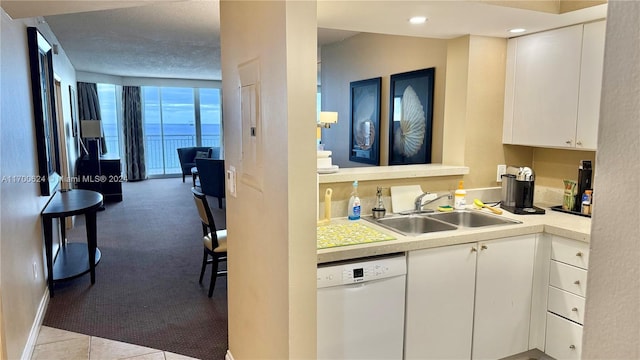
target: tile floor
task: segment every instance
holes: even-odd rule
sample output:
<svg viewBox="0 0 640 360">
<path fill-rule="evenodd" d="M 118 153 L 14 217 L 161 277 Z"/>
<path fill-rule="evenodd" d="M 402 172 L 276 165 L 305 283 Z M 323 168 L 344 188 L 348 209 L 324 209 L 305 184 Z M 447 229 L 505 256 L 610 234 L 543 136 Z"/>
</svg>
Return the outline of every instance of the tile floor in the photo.
<svg viewBox="0 0 640 360">
<path fill-rule="evenodd" d="M 42 326 L 39 333 L 33 352 L 31 360 L 99 360 L 115 359 L 142 360 L 194 360 L 196 359 L 181 355 L 136 345 L 91 336 L 67 331 L 50 327 Z"/>
<path fill-rule="evenodd" d="M 67 331 L 50 327 L 42 326 L 32 354 L 31 360 L 109 360 L 113 359 L 140 360 L 198 360 L 193 358 L 177 354 L 140 346 Z M 554 359 L 536 349 L 502 359 L 503 360 L 552 360 Z"/>
<path fill-rule="evenodd" d="M 505 358 L 501 359 L 502 360 L 554 360 L 553 358 L 547 355 L 541 351 L 537 349 L 533 349 L 522 353 Z"/>
</svg>

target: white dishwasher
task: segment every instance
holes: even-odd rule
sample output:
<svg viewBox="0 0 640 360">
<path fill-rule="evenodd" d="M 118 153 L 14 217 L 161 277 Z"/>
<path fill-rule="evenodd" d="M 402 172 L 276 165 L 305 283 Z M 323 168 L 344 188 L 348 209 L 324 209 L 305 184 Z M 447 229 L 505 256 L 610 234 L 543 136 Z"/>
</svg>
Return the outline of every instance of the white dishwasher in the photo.
<svg viewBox="0 0 640 360">
<path fill-rule="evenodd" d="M 318 265 L 317 274 L 317 351 L 318 359 L 368 359 L 403 359 L 403 344 L 405 297 L 406 259 L 403 254 L 390 256 L 361 259 L 356 261 L 338 262 Z"/>
</svg>

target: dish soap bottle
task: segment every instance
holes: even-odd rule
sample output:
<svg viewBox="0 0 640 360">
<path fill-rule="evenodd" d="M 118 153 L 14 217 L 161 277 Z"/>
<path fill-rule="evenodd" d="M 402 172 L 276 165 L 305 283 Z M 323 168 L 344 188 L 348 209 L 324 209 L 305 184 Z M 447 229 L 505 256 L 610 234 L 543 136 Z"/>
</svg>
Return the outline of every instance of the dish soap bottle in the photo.
<svg viewBox="0 0 640 360">
<path fill-rule="evenodd" d="M 353 182 L 353 189 L 348 204 L 348 220 L 356 220 L 360 219 L 361 207 L 360 199 L 357 192 L 358 182 L 357 180 Z"/>
<path fill-rule="evenodd" d="M 465 197 L 466 195 L 466 191 L 463 186 L 463 182 L 464 181 L 460 180 L 458 185 L 458 189 L 455 191 L 454 196 L 454 208 L 457 210 L 461 210 L 465 209 L 466 205 L 466 201 Z"/>
</svg>

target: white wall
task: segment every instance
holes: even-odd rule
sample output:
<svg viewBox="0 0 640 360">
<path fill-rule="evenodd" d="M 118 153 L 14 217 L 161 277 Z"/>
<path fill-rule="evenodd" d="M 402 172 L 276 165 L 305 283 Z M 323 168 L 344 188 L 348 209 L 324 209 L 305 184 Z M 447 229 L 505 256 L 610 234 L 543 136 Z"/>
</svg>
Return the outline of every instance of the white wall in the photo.
<svg viewBox="0 0 640 360">
<path fill-rule="evenodd" d="M 316 288 L 316 185 L 315 145 L 316 47 L 316 1 L 291 2 L 277 1 L 221 1 L 221 29 L 225 152 L 225 166 L 237 168 L 237 197 L 227 196 L 227 219 L 229 266 L 228 304 L 229 322 L 229 348 L 235 359 L 315 359 L 316 325 L 315 318 Z M 242 126 L 239 67 L 251 62 L 256 64 L 259 92 L 257 105 L 260 113 L 257 150 L 263 158 L 261 169 L 249 170 L 246 148 L 243 156 L 242 137 L 249 129 Z"/>
<path fill-rule="evenodd" d="M 43 236 L 40 218 L 40 212 L 49 198 L 40 196 L 39 184 L 11 180 L 18 176 L 32 176 L 37 174 L 37 159 L 27 44 L 26 27 L 37 25 L 44 36 L 52 43 L 56 43 L 46 24 L 37 24 L 35 19 L 11 20 L 4 11 L 0 10 L 1 35 L 0 48 L 1 63 L 0 114 L 0 176 L 5 180 L 0 182 L 0 285 L 2 297 L 2 331 L 7 359 L 18 359 L 31 349 L 24 347 L 39 324 L 35 323 L 44 310 L 48 299 L 43 261 Z M 62 50 L 53 59 L 55 75 L 62 81 L 62 112 L 59 116 L 60 121 L 70 121 L 70 98 L 67 86 L 75 83 L 75 71 Z M 68 155 L 75 157 L 72 147 Z M 33 263 L 37 267 L 34 277 Z M 68 122 L 64 129 L 70 129 Z"/>
<path fill-rule="evenodd" d="M 72 130 L 71 105 L 72 100 L 77 113 L 77 97 L 71 100 L 70 90 L 70 86 L 74 89 L 77 95 L 76 73 L 75 69 L 66 55 L 64 49 L 58 45 L 58 54 L 53 54 L 53 61 L 54 75 L 61 83 L 61 98 L 60 103 L 62 107 L 59 111 L 57 121 L 64 124 L 64 140 L 60 138 L 60 146 L 66 145 L 67 158 L 60 161 L 67 161 L 67 166 L 69 173 L 64 176 L 75 176 L 75 160 L 79 157 L 80 151 L 78 144 L 79 137 L 74 138 Z M 47 40 L 52 44 L 59 44 L 57 39 L 47 24 L 38 24 L 38 29 Z"/>
<path fill-rule="evenodd" d="M 1 217 L 0 246 L 2 250 L 0 261 L 0 287 L 2 288 L 3 324 L 5 335 L 7 356 L 10 360 L 20 358 L 30 332 L 39 304 L 45 293 L 46 285 L 43 276 L 42 233 L 39 215 L 48 198 L 39 196 L 40 190 L 37 183 L 18 183 L 2 181 L 0 185 L 1 201 L 0 200 Z M 16 176 L 37 174 L 37 155 L 35 143 L 35 132 L 33 122 L 27 48 L 26 26 L 35 24 L 28 21 L 11 21 L 3 10 L 1 29 L 1 51 L 0 144 L 0 171 L 3 178 Z M 32 262 L 38 266 L 38 279 L 33 278 Z"/>
<path fill-rule="evenodd" d="M 608 7 L 603 83 L 596 163 L 594 209 L 592 224 L 591 247 L 583 344 L 583 359 L 640 359 L 640 252 L 640 217 L 636 208 L 640 201 L 640 190 L 637 179 L 640 174 L 640 72 L 640 2 L 609 0 Z"/>
<path fill-rule="evenodd" d="M 218 80 L 204 80 L 182 79 L 155 78 L 135 77 L 126 77 L 79 71 L 76 73 L 77 81 L 81 82 L 100 83 L 128 86 L 153 86 L 176 87 L 212 88 L 222 88 L 222 82 Z"/>
</svg>

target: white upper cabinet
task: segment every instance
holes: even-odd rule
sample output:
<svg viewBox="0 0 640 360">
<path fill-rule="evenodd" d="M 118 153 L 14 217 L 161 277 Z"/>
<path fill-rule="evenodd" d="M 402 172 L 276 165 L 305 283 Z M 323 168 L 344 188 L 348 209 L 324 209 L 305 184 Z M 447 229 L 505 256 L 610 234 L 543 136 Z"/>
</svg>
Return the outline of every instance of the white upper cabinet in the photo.
<svg viewBox="0 0 640 360">
<path fill-rule="evenodd" d="M 598 125 L 604 43 L 604 21 L 594 23 L 577 25 L 516 38 L 509 40 L 507 52 L 507 71 L 506 76 L 503 139 L 503 143 L 547 147 L 587 149 L 595 151 Z"/>
<path fill-rule="evenodd" d="M 597 132 L 599 119 L 603 68 L 605 33 L 606 24 L 604 20 L 599 22 L 584 24 L 581 70 L 578 110 L 578 124 L 576 132 L 576 148 L 591 149 L 596 149 L 597 145 Z"/>
</svg>

